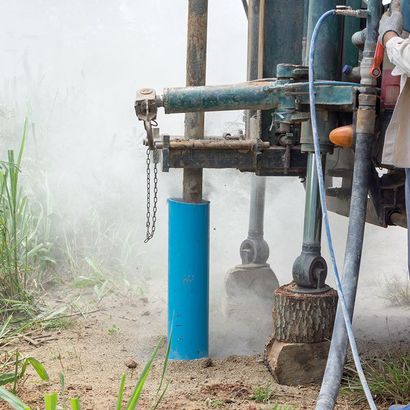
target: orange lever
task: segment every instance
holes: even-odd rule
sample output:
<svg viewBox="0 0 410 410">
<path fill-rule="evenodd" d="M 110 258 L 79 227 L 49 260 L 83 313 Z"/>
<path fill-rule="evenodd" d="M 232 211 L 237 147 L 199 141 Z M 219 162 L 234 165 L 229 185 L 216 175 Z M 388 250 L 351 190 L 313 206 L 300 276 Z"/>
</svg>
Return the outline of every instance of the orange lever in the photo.
<svg viewBox="0 0 410 410">
<path fill-rule="evenodd" d="M 381 42 L 378 42 L 376 48 L 375 52 L 372 66 L 370 71 L 370 75 L 374 78 L 376 78 L 380 77 L 381 73 L 381 65 L 383 61 L 384 57 L 384 51 L 385 51 L 384 47 Z"/>
</svg>

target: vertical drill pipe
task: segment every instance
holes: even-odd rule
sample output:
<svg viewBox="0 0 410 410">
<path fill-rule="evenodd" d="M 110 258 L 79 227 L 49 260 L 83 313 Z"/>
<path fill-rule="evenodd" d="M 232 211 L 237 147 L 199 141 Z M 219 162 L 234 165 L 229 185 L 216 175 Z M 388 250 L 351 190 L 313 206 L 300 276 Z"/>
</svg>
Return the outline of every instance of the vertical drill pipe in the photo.
<svg viewBox="0 0 410 410">
<path fill-rule="evenodd" d="M 208 356 L 209 312 L 209 203 L 205 201 L 198 203 L 190 203 L 179 200 L 169 199 L 168 204 L 169 209 L 168 290 L 168 337 L 171 342 L 169 359 L 174 360 L 188 360 L 197 359 Z"/>
<path fill-rule="evenodd" d="M 307 245 L 310 249 L 315 248 L 320 254 L 321 240 L 321 231 L 322 223 L 321 225 L 322 218 L 319 195 L 317 173 L 314 155 L 308 155 L 307 165 L 306 188 L 305 213 L 303 239 L 303 245 Z"/>
<path fill-rule="evenodd" d="M 247 80 L 254 80 L 258 78 L 258 65 L 259 47 L 260 37 L 259 39 L 260 15 L 261 1 L 264 2 L 264 0 L 250 0 L 248 8 L 248 32 L 247 55 Z M 245 114 L 246 137 L 250 138 L 250 118 L 257 113 L 255 110 L 247 110 Z"/>
<path fill-rule="evenodd" d="M 250 0 L 248 12 L 248 33 L 247 80 L 254 80 L 261 76 L 264 68 L 260 65 L 260 61 L 263 61 L 263 55 L 259 55 L 259 50 L 263 50 L 263 31 L 260 23 L 262 18 L 260 11 L 264 11 L 264 6 L 265 0 Z M 250 204 L 248 238 L 259 240 L 263 240 L 264 209 L 265 205 L 265 200 L 266 182 L 265 177 L 259 177 L 252 174 L 251 179 Z M 246 118 L 246 126 L 248 138 L 254 138 L 259 137 L 260 129 L 259 119 L 254 118 L 252 121 L 251 117 L 256 115 L 260 116 L 260 111 L 258 114 L 254 111 L 248 110 Z"/>
<path fill-rule="evenodd" d="M 345 300 L 350 317 L 353 317 L 363 243 L 371 165 L 371 151 L 374 137 L 376 95 L 362 94 L 359 98 L 359 106 L 357 115 L 355 157 L 349 220 L 349 224 L 342 282 Z M 343 315 L 339 301 L 327 364 L 320 392 L 316 406 L 316 410 L 329 410 L 334 408 L 339 390 L 346 356 L 348 341 Z M 371 58 L 374 52 L 377 40 L 377 31 L 380 14 L 380 2 L 376 0 L 369 0 L 368 4 L 369 16 L 367 23 L 368 30 L 363 57 Z M 362 83 L 369 84 L 370 79 L 362 76 Z M 368 76 L 369 69 L 361 71 Z"/>
<path fill-rule="evenodd" d="M 321 254 L 321 240 L 322 214 L 319 197 L 319 188 L 317 178 L 317 173 L 312 143 L 302 147 L 308 152 L 305 202 L 304 225 L 303 241 L 301 254 L 296 260 L 293 267 L 293 276 L 295 281 L 302 286 L 302 279 L 299 275 L 302 273 L 305 278 L 310 269 L 310 266 L 301 266 L 301 264 L 308 264 L 304 258 L 306 254 L 313 254 L 319 257 Z M 325 22 L 323 38 L 318 39 L 317 49 L 316 53 L 318 62 L 317 66 L 318 77 L 333 80 L 337 79 L 340 68 L 340 48 L 339 46 L 341 38 L 337 21 Z M 337 0 L 310 0 L 308 7 L 308 17 L 307 26 L 308 46 L 307 50 L 309 50 L 311 36 L 318 19 L 324 12 L 335 7 L 338 2 Z M 322 120 L 319 125 L 321 131 L 324 134 L 328 128 Z M 327 135 L 321 135 L 321 140 L 326 140 Z M 331 118 L 322 115 L 320 118 Z M 306 55 L 304 60 L 307 61 Z"/>
<path fill-rule="evenodd" d="M 262 177 L 254 175 L 252 175 L 251 183 L 250 208 L 248 238 L 253 239 L 259 240 L 263 240 L 264 226 L 264 213 L 265 201 L 266 181 L 266 177 Z M 263 261 L 264 263 L 267 261 Z"/>
<path fill-rule="evenodd" d="M 196 86 L 205 85 L 206 75 L 206 56 L 207 34 L 208 0 L 189 0 L 188 7 L 187 61 L 186 68 L 186 86 Z M 200 202 L 202 199 L 202 188 L 203 170 L 185 168 L 183 174 L 183 199 L 188 202 Z M 187 113 L 185 116 L 185 138 L 203 138 L 204 132 L 204 112 L 198 112 L 196 113 Z"/>
</svg>

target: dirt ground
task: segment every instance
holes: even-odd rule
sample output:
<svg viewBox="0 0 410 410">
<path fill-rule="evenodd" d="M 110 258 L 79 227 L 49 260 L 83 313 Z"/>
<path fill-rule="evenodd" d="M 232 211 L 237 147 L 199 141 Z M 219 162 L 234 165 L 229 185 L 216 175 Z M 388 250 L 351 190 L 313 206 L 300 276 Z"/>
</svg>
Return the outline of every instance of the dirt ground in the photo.
<svg viewBox="0 0 410 410">
<path fill-rule="evenodd" d="M 59 374 L 64 372 L 66 398 L 81 397 L 82 409 L 114 409 L 121 373 L 127 373 L 126 392 L 128 397 L 151 352 L 160 338 L 165 334 L 166 306 L 163 299 L 146 296 L 140 298 L 111 295 L 105 298 L 97 305 L 89 305 L 88 309 L 94 312 L 72 317 L 73 323 L 66 329 L 44 330 L 40 333 L 33 333 L 26 339 L 21 339 L 16 346 L 22 353 L 31 355 L 42 362 L 50 375 L 50 382 L 42 382 L 30 372 L 31 376 L 19 388 L 19 396 L 34 409 L 43 409 L 42 398 L 46 392 L 60 392 Z M 260 355 L 245 356 L 230 356 L 225 358 L 187 362 L 170 362 L 166 378 L 170 383 L 161 409 L 185 409 L 189 410 L 214 408 L 227 409 L 288 409 L 274 405 L 289 404 L 291 409 L 313 409 L 319 387 L 288 387 L 277 385 L 263 363 Z M 149 408 L 161 376 L 163 353 L 156 361 L 140 402 L 140 408 Z M 256 387 L 271 385 L 274 394 L 269 403 L 258 403 L 251 399 Z M 338 409 L 352 409 L 367 408 L 362 404 L 352 404 L 348 396 L 340 396 Z M 60 291 L 60 296 L 56 296 L 56 304 L 64 304 L 69 299 L 73 299 L 67 291 Z M 125 363 L 132 358 L 136 363 L 136 369 L 129 369 Z M 9 408 L 0 403 L 0 409 Z"/>
</svg>

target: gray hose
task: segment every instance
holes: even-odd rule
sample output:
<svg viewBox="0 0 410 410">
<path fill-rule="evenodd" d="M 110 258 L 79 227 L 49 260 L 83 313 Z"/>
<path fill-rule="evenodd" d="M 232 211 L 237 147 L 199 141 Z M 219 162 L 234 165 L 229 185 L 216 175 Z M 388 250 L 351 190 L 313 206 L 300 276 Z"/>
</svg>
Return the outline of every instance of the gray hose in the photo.
<svg viewBox="0 0 410 410">
<path fill-rule="evenodd" d="M 375 99 L 370 98 L 366 93 L 359 103 L 359 112 L 361 109 L 365 118 L 360 125 L 358 120 L 356 138 L 354 167 L 348 233 L 342 282 L 345 299 L 350 316 L 352 319 L 355 302 L 359 273 L 363 242 L 371 164 L 371 150 L 374 139 L 373 131 L 374 125 L 374 105 Z M 339 390 L 345 361 L 348 342 L 345 325 L 339 301 L 333 332 L 330 350 L 324 377 L 315 410 L 329 410 L 334 408 Z M 367 24 L 367 33 L 363 58 L 364 66 L 372 59 L 378 36 L 377 29 L 380 16 L 380 0 L 369 0 L 368 4 L 369 16 Z M 365 80 L 362 76 L 362 82 L 368 84 L 369 79 Z M 370 70 L 363 70 L 364 76 Z"/>
</svg>

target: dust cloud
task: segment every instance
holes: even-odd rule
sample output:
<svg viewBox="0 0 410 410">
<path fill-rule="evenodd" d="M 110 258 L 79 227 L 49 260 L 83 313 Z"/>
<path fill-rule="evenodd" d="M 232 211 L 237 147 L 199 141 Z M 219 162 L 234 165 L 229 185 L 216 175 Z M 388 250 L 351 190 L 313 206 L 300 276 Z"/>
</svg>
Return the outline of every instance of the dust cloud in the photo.
<svg viewBox="0 0 410 410">
<path fill-rule="evenodd" d="M 182 0 L 105 0 L 58 2 L 47 0 L 2 1 L 0 18 L 1 36 L 0 58 L 2 62 L 0 73 L 0 145 L 2 149 L 19 146 L 24 120 L 28 119 L 28 139 L 23 165 L 23 176 L 31 196 L 36 200 L 48 203 L 47 214 L 52 223 L 54 239 L 62 246 L 75 242 L 85 255 L 116 272 L 123 271 L 135 281 L 147 284 L 150 292 L 163 299 L 165 307 L 167 230 L 166 198 L 181 194 L 181 171 L 172 170 L 169 174 L 160 174 L 158 224 L 155 238 L 148 244 L 143 243 L 145 232 L 145 150 L 141 143 L 144 135 L 142 124 L 137 122 L 133 108 L 135 90 L 148 85 L 160 92 L 165 87 L 180 86 L 185 84 L 185 58 L 187 2 Z M 255 331 L 249 326 L 231 323 L 227 334 L 226 321 L 219 307 L 224 296 L 223 279 L 227 270 L 240 263 L 239 247 L 247 232 L 249 197 L 249 176 L 233 171 L 207 171 L 205 175 L 205 197 L 211 201 L 211 349 L 213 354 L 247 353 L 262 350 L 265 336 L 248 343 L 248 336 Z M 379 296 L 385 278 L 395 275 L 406 277 L 406 232 L 398 228 L 382 229 L 368 226 L 366 235 L 357 311 L 357 322 L 361 337 L 386 335 L 385 316 L 390 316 L 389 338 L 408 318 L 386 308 Z M 282 285 L 290 281 L 293 261 L 300 252 L 303 220 L 304 192 L 299 180 L 290 178 L 273 178 L 268 180 L 265 236 L 271 250 L 270 263 Z M 207 84 L 239 83 L 246 78 L 246 20 L 240 0 L 211 1 L 209 5 L 208 66 Z M 213 136 L 243 127 L 241 112 L 206 114 L 206 133 Z M 332 222 L 339 263 L 341 267 L 348 220 L 333 215 Z M 159 114 L 159 127 L 167 133 L 181 135 L 183 131 L 183 116 Z M 377 317 L 369 330 L 368 316 Z M 165 323 L 160 323 L 161 329 L 165 334 Z"/>
</svg>

